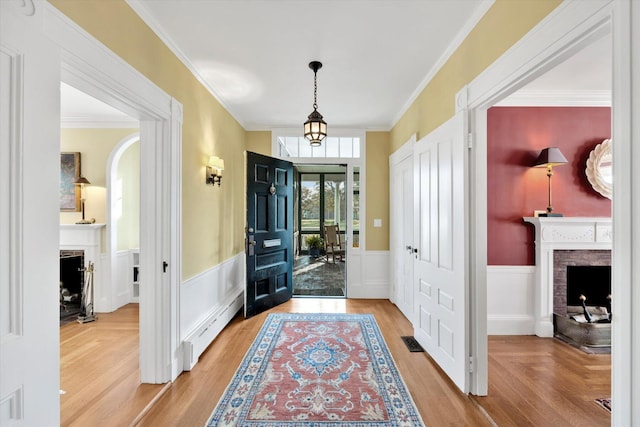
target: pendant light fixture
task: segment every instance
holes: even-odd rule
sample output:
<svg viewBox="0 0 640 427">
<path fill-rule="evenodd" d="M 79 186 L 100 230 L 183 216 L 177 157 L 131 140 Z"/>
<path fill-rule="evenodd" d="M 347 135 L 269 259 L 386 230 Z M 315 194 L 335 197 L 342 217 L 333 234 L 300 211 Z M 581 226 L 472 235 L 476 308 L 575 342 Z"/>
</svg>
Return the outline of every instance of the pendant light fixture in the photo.
<svg viewBox="0 0 640 427">
<path fill-rule="evenodd" d="M 309 63 L 309 67 L 314 71 L 314 95 L 313 112 L 308 116 L 308 120 L 304 124 L 304 137 L 309 140 L 312 147 L 320 146 L 322 142 L 327 136 L 327 125 L 322 116 L 317 110 L 317 71 L 322 67 L 322 63 L 318 61 L 313 61 Z"/>
</svg>

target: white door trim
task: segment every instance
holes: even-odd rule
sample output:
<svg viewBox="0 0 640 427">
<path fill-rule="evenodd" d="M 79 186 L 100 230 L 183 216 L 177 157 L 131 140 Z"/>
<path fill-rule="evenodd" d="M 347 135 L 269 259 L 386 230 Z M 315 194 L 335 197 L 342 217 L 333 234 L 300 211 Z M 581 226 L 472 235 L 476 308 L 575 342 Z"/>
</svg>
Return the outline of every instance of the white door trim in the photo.
<svg viewBox="0 0 640 427">
<path fill-rule="evenodd" d="M 181 275 L 181 217 L 181 135 L 182 109 L 181 105 L 122 59 L 99 42 L 49 3 L 44 4 L 44 31 L 61 49 L 62 81 L 140 120 L 141 156 L 145 161 L 141 162 L 141 211 L 140 244 L 141 249 L 140 284 L 140 359 L 141 381 L 148 383 L 163 383 L 174 379 L 182 370 L 178 321 L 179 307 L 178 294 Z M 163 273 L 163 261 L 168 264 L 167 273 Z"/>
<path fill-rule="evenodd" d="M 528 34 L 468 85 L 466 106 L 470 109 L 470 117 L 474 138 L 471 164 L 476 200 L 472 203 L 471 232 L 474 239 L 472 255 L 473 276 L 478 279 L 486 269 L 486 142 L 486 110 L 502 98 L 542 74 L 586 45 L 609 32 L 613 32 L 613 58 L 614 70 L 613 93 L 613 139 L 616 143 L 614 154 L 615 169 L 614 180 L 617 191 L 613 199 L 614 237 L 614 253 L 612 290 L 617 302 L 615 307 L 618 323 L 614 320 L 612 342 L 612 394 L 613 400 L 612 425 L 634 425 L 640 422 L 640 410 L 631 400 L 640 394 L 637 331 L 639 320 L 631 308 L 640 303 L 640 295 L 629 286 L 638 275 L 631 258 L 638 250 L 639 231 L 634 216 L 633 199 L 639 192 L 629 193 L 639 181 L 637 169 L 632 168 L 632 161 L 638 162 L 638 150 L 632 151 L 632 135 L 638 132 L 638 123 L 632 120 L 633 97 L 632 92 L 633 65 L 637 65 L 637 45 L 632 44 L 632 12 L 636 18 L 640 13 L 630 0 L 612 1 L 608 0 L 584 2 L 577 0 L 566 0 Z M 486 284 L 474 283 L 475 291 L 485 298 L 473 298 L 472 316 L 476 324 L 486 323 Z M 486 369 L 478 369 L 473 374 L 473 394 L 480 394 L 487 389 Z M 474 330 L 475 342 L 487 341 Z"/>
</svg>

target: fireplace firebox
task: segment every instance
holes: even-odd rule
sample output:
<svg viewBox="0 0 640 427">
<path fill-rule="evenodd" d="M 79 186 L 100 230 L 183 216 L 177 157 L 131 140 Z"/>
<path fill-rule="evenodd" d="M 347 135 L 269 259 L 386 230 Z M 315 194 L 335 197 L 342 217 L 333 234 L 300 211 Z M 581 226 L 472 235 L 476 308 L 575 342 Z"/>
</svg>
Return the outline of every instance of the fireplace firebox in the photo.
<svg viewBox="0 0 640 427">
<path fill-rule="evenodd" d="M 610 305 L 611 283 L 611 266 L 603 266 L 587 265 L 575 266 L 567 265 L 567 306 L 581 306 L 582 302 L 579 296 L 583 295 L 586 299 L 586 306 L 607 307 Z"/>
<path fill-rule="evenodd" d="M 84 251 L 80 250 L 60 250 L 60 316 L 61 324 L 74 317 L 80 312 L 82 299 L 82 293 L 84 285 Z"/>
<path fill-rule="evenodd" d="M 588 348 L 603 347 L 610 347 L 611 341 L 611 258 L 610 251 L 588 250 L 556 250 L 554 254 L 554 327 L 556 336 L 575 345 Z"/>
</svg>

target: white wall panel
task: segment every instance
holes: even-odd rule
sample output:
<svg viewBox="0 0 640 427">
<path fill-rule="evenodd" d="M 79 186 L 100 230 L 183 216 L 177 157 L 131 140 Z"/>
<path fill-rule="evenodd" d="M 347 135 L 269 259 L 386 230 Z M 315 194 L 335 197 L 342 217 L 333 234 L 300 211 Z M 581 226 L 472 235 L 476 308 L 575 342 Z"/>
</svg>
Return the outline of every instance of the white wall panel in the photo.
<svg viewBox="0 0 640 427">
<path fill-rule="evenodd" d="M 244 292 L 245 282 L 244 267 L 246 255 L 242 252 L 220 264 L 213 267 L 183 282 L 180 289 L 180 337 L 183 339 L 197 329 L 199 325 L 221 306 L 234 299 L 240 293 Z"/>
<path fill-rule="evenodd" d="M 365 251 L 363 256 L 356 254 L 349 258 L 348 262 L 363 263 L 362 268 L 350 268 L 348 271 L 347 284 L 347 294 L 348 298 L 388 299 L 390 295 L 390 280 L 389 251 Z M 360 278 L 357 274 L 348 274 L 352 272 L 363 272 L 363 277 Z"/>
<path fill-rule="evenodd" d="M 487 295 L 488 335 L 535 335 L 535 318 L 534 314 L 535 304 L 535 294 L 534 290 L 535 282 L 535 266 L 487 266 Z"/>
</svg>

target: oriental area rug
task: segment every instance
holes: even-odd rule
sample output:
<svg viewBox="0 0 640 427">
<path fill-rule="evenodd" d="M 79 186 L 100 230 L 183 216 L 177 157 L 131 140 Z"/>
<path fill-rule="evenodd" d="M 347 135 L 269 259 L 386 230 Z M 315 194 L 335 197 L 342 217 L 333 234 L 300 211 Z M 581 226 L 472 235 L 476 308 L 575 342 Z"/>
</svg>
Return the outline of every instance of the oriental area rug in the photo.
<svg viewBox="0 0 640 427">
<path fill-rule="evenodd" d="M 420 416 L 387 348 L 373 315 L 368 314 L 294 314 L 275 313 L 269 315 L 207 423 L 207 427 L 220 426 L 301 427 L 350 426 L 354 427 L 395 426 L 423 426 Z"/>
</svg>

